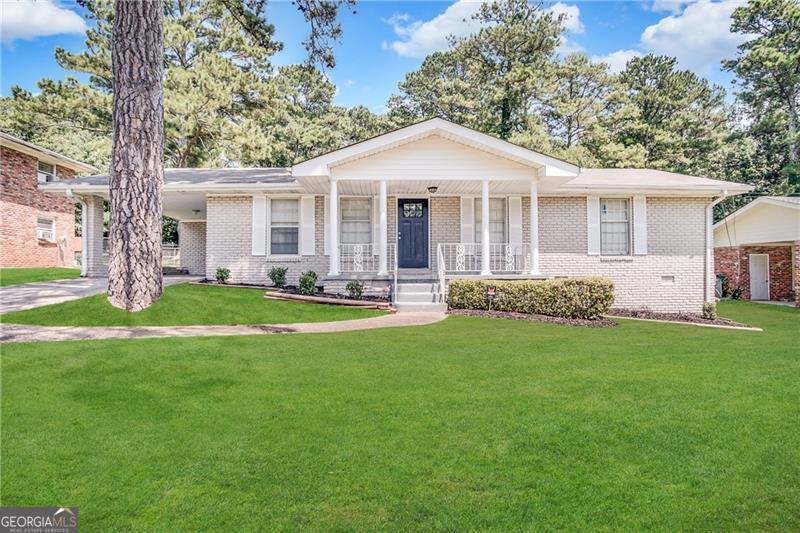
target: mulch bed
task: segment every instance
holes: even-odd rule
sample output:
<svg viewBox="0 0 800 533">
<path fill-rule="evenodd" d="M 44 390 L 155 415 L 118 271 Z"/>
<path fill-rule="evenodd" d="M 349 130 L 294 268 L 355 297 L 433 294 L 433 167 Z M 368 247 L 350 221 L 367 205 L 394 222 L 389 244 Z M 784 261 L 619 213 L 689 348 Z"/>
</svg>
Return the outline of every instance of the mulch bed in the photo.
<svg viewBox="0 0 800 533">
<path fill-rule="evenodd" d="M 351 299 L 349 295 L 335 293 L 321 292 L 317 292 L 312 296 L 336 299 L 349 300 Z M 383 303 L 391 302 L 389 298 L 380 296 L 363 294 L 359 301 L 369 301 Z M 299 287 L 287 285 L 280 289 L 273 287 L 269 287 L 269 289 L 278 292 L 289 294 L 300 294 L 298 288 Z"/>
<path fill-rule="evenodd" d="M 697 324 L 704 324 L 724 326 L 743 327 L 750 327 L 748 325 L 724 318 L 718 318 L 711 320 L 703 318 L 702 315 L 694 313 L 678 313 L 656 312 L 648 310 L 618 309 L 612 309 L 607 312 L 607 316 L 616 316 L 626 318 L 633 318 L 655 320 L 660 320 L 682 322 Z"/>
<path fill-rule="evenodd" d="M 494 311 L 484 310 L 472 310 L 452 309 L 447 312 L 451 315 L 483 317 L 515 320 L 519 320 L 585 327 L 613 327 L 618 324 L 612 320 L 606 318 L 602 318 L 594 320 L 565 318 L 536 314 L 529 314 L 513 312 Z"/>
<path fill-rule="evenodd" d="M 198 281 L 192 282 L 193 284 L 210 285 L 238 288 L 245 288 L 260 289 L 289 294 L 300 294 L 297 286 L 287 285 L 280 289 L 272 285 L 250 284 L 222 284 L 214 280 L 205 279 Z M 390 303 L 390 298 L 381 296 L 363 294 L 359 301 L 368 301 L 382 303 Z M 351 299 L 348 295 L 323 292 L 317 292 L 312 296 L 334 299 L 348 300 Z"/>
</svg>

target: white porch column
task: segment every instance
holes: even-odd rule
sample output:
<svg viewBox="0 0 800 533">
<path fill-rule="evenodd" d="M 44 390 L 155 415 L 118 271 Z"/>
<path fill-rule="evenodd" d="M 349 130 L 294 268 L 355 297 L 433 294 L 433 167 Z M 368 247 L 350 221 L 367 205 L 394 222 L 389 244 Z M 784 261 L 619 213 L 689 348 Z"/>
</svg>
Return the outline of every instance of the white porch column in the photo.
<svg viewBox="0 0 800 533">
<path fill-rule="evenodd" d="M 330 222 L 329 234 L 330 250 L 330 256 L 329 276 L 335 276 L 339 274 L 339 252 L 338 239 L 339 235 L 338 230 L 338 186 L 337 181 L 332 179 L 330 183 L 330 214 L 329 218 Z"/>
<path fill-rule="evenodd" d="M 491 275 L 490 258 L 490 228 L 489 219 L 490 215 L 489 202 L 489 179 L 484 179 L 482 183 L 481 223 L 481 243 L 482 247 L 481 275 Z"/>
<path fill-rule="evenodd" d="M 81 277 L 86 277 L 88 273 L 88 263 L 87 259 L 88 241 L 88 229 L 89 225 L 87 220 L 89 211 L 86 202 L 82 199 L 80 200 L 81 210 Z"/>
<path fill-rule="evenodd" d="M 85 277 L 98 277 L 107 275 L 107 267 L 103 263 L 103 198 L 98 196 L 86 196 L 81 198 L 82 206 L 82 245 L 81 258 L 82 262 L 81 275 Z"/>
<path fill-rule="evenodd" d="M 538 180 L 535 179 L 530 182 L 530 238 L 531 260 L 531 265 L 530 274 L 536 276 L 541 275 L 540 269 L 539 252 L 539 235 L 538 212 Z"/>
<path fill-rule="evenodd" d="M 379 184 L 379 256 L 378 275 L 388 275 L 387 261 L 388 255 L 387 232 L 388 234 L 387 201 L 387 185 L 386 181 L 382 179 Z"/>
</svg>

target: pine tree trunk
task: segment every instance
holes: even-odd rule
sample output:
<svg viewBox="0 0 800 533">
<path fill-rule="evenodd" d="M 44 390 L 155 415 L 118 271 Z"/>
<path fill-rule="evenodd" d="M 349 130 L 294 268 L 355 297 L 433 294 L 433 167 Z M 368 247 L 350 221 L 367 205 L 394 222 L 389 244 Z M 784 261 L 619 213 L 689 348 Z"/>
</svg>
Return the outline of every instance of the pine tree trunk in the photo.
<svg viewBox="0 0 800 533">
<path fill-rule="evenodd" d="M 144 310 L 160 297 L 162 290 L 161 240 L 162 236 L 163 134 L 163 4 L 162 0 L 116 0 L 112 42 L 113 105 L 113 144 L 110 177 L 110 250 L 108 300 L 116 307 L 132 311 Z"/>
</svg>

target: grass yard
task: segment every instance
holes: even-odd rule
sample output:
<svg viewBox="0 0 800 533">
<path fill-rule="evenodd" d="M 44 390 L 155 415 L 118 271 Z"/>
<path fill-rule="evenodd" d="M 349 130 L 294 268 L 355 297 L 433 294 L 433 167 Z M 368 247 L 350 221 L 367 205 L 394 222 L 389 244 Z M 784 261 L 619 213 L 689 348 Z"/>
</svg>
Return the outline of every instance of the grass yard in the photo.
<svg viewBox="0 0 800 533">
<path fill-rule="evenodd" d="M 133 314 L 116 308 L 108 302 L 105 293 L 67 302 L 1 315 L 0 321 L 7 323 L 32 324 L 55 326 L 153 326 L 281 324 L 343 320 L 379 316 L 382 311 L 274 300 L 264 300 L 264 290 L 183 283 L 166 287 L 162 298 L 148 309 Z"/>
<path fill-rule="evenodd" d="M 5 286 L 46 281 L 78 278 L 80 275 L 80 269 L 52 267 L 54 268 L 4 268 L 0 269 L 0 286 Z"/>
<path fill-rule="evenodd" d="M 2 346 L 2 505 L 76 505 L 86 530 L 362 530 L 379 528 L 397 530 L 798 530 L 800 519 L 800 311 L 789 308 L 740 302 L 719 304 L 721 315 L 765 328 L 763 333 L 624 321 L 617 328 L 595 329 L 456 316 L 431 326 L 330 334 L 74 342 Z"/>
</svg>

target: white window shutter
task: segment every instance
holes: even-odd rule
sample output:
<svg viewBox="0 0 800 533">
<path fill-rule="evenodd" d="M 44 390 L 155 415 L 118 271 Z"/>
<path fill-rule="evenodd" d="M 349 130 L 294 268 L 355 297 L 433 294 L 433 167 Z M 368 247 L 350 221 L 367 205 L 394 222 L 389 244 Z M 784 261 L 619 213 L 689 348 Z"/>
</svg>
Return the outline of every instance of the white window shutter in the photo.
<svg viewBox="0 0 800 533">
<path fill-rule="evenodd" d="M 330 213 L 330 197 L 325 195 L 324 202 L 324 255 L 330 255 L 330 232 L 331 228 Z"/>
<path fill-rule="evenodd" d="M 508 235 L 509 243 L 520 245 L 522 244 L 522 198 L 518 196 L 513 196 L 508 198 L 508 221 L 509 225 L 508 230 Z"/>
<path fill-rule="evenodd" d="M 266 235 L 267 213 L 267 197 L 264 195 L 253 195 L 252 200 L 252 255 L 257 256 L 262 256 L 266 255 Z"/>
<path fill-rule="evenodd" d="M 461 243 L 474 243 L 475 239 L 474 200 L 472 197 L 461 197 L 461 207 L 460 211 L 461 217 Z"/>
<path fill-rule="evenodd" d="M 374 253 L 378 254 L 377 253 L 380 240 L 380 234 L 379 211 L 380 208 L 379 197 L 375 196 L 373 200 L 371 212 L 371 219 L 373 234 L 372 241 Z"/>
<path fill-rule="evenodd" d="M 634 241 L 633 246 L 635 255 L 646 255 L 648 246 L 647 237 L 647 202 L 645 196 L 635 196 L 633 199 L 633 227 Z"/>
<path fill-rule="evenodd" d="M 600 204 L 599 197 L 590 195 L 587 199 L 587 231 L 588 255 L 599 255 L 601 250 L 600 227 Z"/>
<path fill-rule="evenodd" d="M 315 255 L 315 200 L 314 196 L 308 195 L 303 195 L 300 200 L 300 224 L 301 228 L 300 239 L 300 255 Z"/>
</svg>

